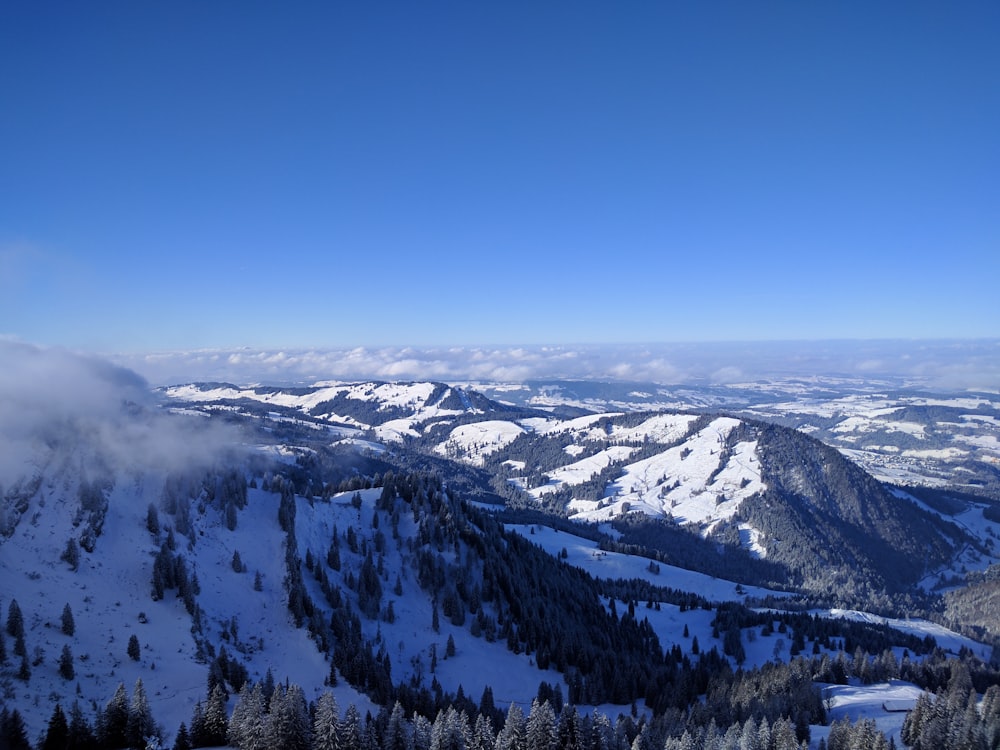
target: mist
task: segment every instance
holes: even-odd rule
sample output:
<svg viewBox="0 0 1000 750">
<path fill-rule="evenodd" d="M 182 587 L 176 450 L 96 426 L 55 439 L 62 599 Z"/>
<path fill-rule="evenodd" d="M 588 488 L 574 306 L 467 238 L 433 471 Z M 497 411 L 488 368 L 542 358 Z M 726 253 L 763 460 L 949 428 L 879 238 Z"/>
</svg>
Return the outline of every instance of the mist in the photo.
<svg viewBox="0 0 1000 750">
<path fill-rule="evenodd" d="M 0 488 L 9 486 L 25 478 L 42 472 L 49 461 L 71 455 L 111 471 L 169 471 L 206 466 L 238 446 L 240 437 L 233 430 L 200 417 L 182 416 L 164 412 L 145 378 L 131 370 L 98 357 L 0 339 Z"/>
</svg>

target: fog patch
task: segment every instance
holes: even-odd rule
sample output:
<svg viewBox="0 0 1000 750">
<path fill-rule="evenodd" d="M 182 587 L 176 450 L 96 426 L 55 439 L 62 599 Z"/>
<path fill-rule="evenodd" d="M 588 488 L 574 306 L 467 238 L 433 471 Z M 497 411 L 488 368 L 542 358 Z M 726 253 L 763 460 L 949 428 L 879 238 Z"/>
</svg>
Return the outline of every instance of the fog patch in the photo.
<svg viewBox="0 0 1000 750">
<path fill-rule="evenodd" d="M 44 471 L 46 464 L 58 456 L 72 454 L 97 470 L 145 472 L 207 467 L 239 444 L 234 430 L 211 421 L 163 412 L 147 381 L 134 371 L 103 359 L 54 348 L 44 348 L 9 340 L 0 341 L 0 487 L 8 487 L 22 479 Z"/>
</svg>

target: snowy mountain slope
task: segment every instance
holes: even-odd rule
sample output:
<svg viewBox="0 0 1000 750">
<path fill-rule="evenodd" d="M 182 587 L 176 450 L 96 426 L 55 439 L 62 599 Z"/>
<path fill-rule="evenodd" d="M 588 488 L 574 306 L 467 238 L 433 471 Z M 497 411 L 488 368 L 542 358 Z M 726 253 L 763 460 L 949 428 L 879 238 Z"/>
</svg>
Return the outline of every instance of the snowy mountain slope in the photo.
<svg viewBox="0 0 1000 750">
<path fill-rule="evenodd" d="M 528 381 L 515 388 L 486 383 L 475 385 L 486 395 L 506 403 L 552 409 L 571 405 L 594 412 L 697 409 L 723 411 L 797 428 L 835 446 L 883 482 L 961 488 L 1000 501 L 1000 394 L 996 391 L 943 390 L 930 381 L 914 377 L 852 377 L 817 375 L 809 377 L 773 377 L 766 380 L 713 384 L 596 383 L 572 381 Z"/>
<path fill-rule="evenodd" d="M 281 463 L 262 465 L 243 453 L 235 463 L 219 459 L 180 474 L 130 462 L 109 464 L 99 452 L 74 448 L 87 432 L 66 434 L 57 459 L 38 462 L 38 482 L 17 483 L 23 490 L 4 498 L 24 508 L 6 513 L 11 533 L 0 542 L 4 610 L 16 599 L 25 616 L 27 653 L 44 650 L 24 681 L 14 660 L 2 668 L 6 704 L 19 708 L 37 737 L 54 705 L 79 699 L 91 717 L 121 682 L 129 689 L 141 678 L 168 737 L 206 696 L 223 654 L 255 681 L 268 674 L 302 685 L 308 698 L 316 699 L 334 673 L 339 703 L 375 710 L 382 677 L 413 691 L 411 698 L 460 691 L 475 700 L 489 687 L 497 702 L 529 706 L 544 680 L 581 703 L 655 706 L 670 700 L 668 651 L 694 659 L 694 643 L 721 650 L 728 635 L 713 633 L 713 611 L 657 600 L 644 611 L 637 594 L 599 597 L 592 578 L 572 571 L 612 569 L 645 582 L 734 600 L 757 590 L 620 554 L 597 555 L 594 545 L 539 527 L 535 535 L 500 532 L 490 516 L 473 514 L 432 481 L 379 478 L 385 484 L 368 488 L 356 468 L 366 466 L 363 454 L 337 478 L 357 488 L 340 490 L 326 481 L 322 444 L 337 436 L 310 428 L 305 447 L 289 443 Z M 641 462 L 669 453 L 671 472 L 690 466 L 682 485 L 696 478 L 712 490 L 740 484 L 762 443 L 744 422 L 728 417 L 701 419 L 688 415 L 606 416 L 541 433 L 551 443 L 552 473 L 621 447 L 622 475 L 640 477 Z M 754 636 L 744 627 L 735 638 L 746 640 L 744 657 L 726 656 L 734 664 L 761 665 L 781 654 L 778 634 Z M 534 429 L 519 421 L 493 420 L 484 433 L 514 435 L 480 454 L 483 466 L 499 461 Z M 95 528 L 92 549 L 81 548 L 76 572 L 61 558 L 71 537 L 82 545 L 89 528 Z M 235 439 L 287 438 L 266 412 L 259 432 L 230 432 Z M 59 674 L 58 657 L 63 645 L 71 647 L 76 674 L 70 681 Z M 57 625 L 63 603 L 71 605 L 77 624 L 72 636 Z M 287 426 L 322 423 L 324 418 L 301 411 Z M 175 579 L 154 596 L 165 559 Z M 131 634 L 141 643 L 138 661 L 127 653 Z M 454 434 L 453 415 L 439 413 L 444 431 Z M 545 541 L 541 552 L 522 541 L 533 536 Z M 598 668 L 590 648 L 597 643 L 605 663 Z M 357 633 L 358 641 L 338 630 L 338 621 Z M 767 488 L 769 478 L 761 468 L 757 478 Z M 368 696 L 350 686 L 362 681 Z M 436 432 L 427 444 L 441 445 Z"/>
<path fill-rule="evenodd" d="M 482 468 L 500 492 L 519 503 L 530 497 L 538 507 L 586 522 L 609 521 L 637 512 L 677 524 L 788 568 L 787 577 L 772 584 L 844 589 L 841 581 L 859 577 L 861 588 L 908 587 L 923 575 L 945 568 L 970 541 L 957 526 L 893 499 L 879 484 L 849 470 L 848 462 L 793 431 L 734 416 L 665 412 L 607 412 L 564 419 L 493 402 L 468 387 L 459 389 L 439 384 L 368 384 L 297 389 L 279 394 L 272 389 L 227 390 L 201 385 L 166 390 L 168 396 L 195 404 L 194 398 L 235 407 L 249 399 L 294 406 L 299 418 L 321 426 L 352 422 L 384 442 Z M 884 402 L 851 392 L 844 401 L 868 405 L 854 414 L 896 414 Z M 920 433 L 919 424 L 897 419 L 897 432 L 913 440 Z M 778 392 L 769 392 L 770 405 L 781 404 Z M 825 380 L 820 386 L 828 391 L 833 385 Z"/>
<path fill-rule="evenodd" d="M 603 508 L 570 502 L 570 507 L 581 519 L 590 520 L 608 519 L 622 512 L 627 502 L 629 510 L 641 510 L 651 515 L 673 516 L 679 523 L 705 525 L 708 529 L 715 523 L 732 517 L 742 500 L 764 489 L 755 455 L 756 441 L 737 442 L 730 452 L 726 452 L 726 440 L 739 421 L 731 418 L 718 418 L 677 446 L 651 457 L 625 466 L 621 477 L 610 484 L 608 490 L 614 501 Z"/>
</svg>

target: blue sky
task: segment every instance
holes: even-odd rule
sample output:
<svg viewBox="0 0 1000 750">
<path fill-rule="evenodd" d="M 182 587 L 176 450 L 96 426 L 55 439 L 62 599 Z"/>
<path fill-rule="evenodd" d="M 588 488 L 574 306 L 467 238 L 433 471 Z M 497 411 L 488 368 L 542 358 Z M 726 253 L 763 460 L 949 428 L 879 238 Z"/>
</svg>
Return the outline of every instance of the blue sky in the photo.
<svg viewBox="0 0 1000 750">
<path fill-rule="evenodd" d="M 28 342 L 103 352 L 239 347 L 316 347 L 669 342 L 866 338 L 997 337 L 1000 333 L 1000 5 L 993 2 L 933 3 L 505 2 L 501 3 L 13 2 L 0 6 L 0 334 Z"/>
</svg>

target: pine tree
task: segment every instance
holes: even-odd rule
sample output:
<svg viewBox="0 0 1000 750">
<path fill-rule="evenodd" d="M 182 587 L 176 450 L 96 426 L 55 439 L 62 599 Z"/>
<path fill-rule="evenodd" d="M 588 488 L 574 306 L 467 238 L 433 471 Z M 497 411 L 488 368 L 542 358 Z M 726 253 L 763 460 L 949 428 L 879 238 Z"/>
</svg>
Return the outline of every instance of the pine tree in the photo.
<svg viewBox="0 0 1000 750">
<path fill-rule="evenodd" d="M 425 717 L 415 713 L 412 718 L 412 746 L 413 750 L 430 750 L 431 737 L 433 730 L 432 723 Z"/>
<path fill-rule="evenodd" d="M 100 718 L 98 729 L 98 740 L 103 747 L 118 748 L 125 747 L 127 743 L 126 735 L 129 713 L 129 699 L 125 689 L 124 683 L 119 683 L 118 687 L 106 706 Z"/>
<path fill-rule="evenodd" d="M 8 634 L 12 637 L 16 639 L 24 636 L 24 625 L 22 613 L 16 599 L 12 599 L 8 609 L 8 615 L 6 623 L 6 629 Z"/>
<path fill-rule="evenodd" d="M 590 730 L 590 747 L 594 750 L 611 750 L 616 745 L 615 740 L 615 732 L 609 718 L 604 714 L 599 712 L 593 718 Z"/>
<path fill-rule="evenodd" d="M 97 750 L 97 740 L 92 727 L 85 715 L 78 701 L 74 701 L 69 714 L 69 736 L 68 747 L 78 750 Z"/>
<path fill-rule="evenodd" d="M 562 750 L 576 750 L 582 745 L 583 735 L 580 716 L 573 705 L 565 704 L 558 718 L 557 739 L 557 746 Z"/>
<path fill-rule="evenodd" d="M 130 748 L 145 748 L 147 738 L 154 736 L 156 732 L 156 728 L 141 678 L 136 680 L 129 709 L 126 727 L 126 738 Z"/>
<path fill-rule="evenodd" d="M 494 746 L 496 734 L 491 720 L 488 715 L 477 713 L 475 724 L 473 728 L 470 750 L 494 750 Z"/>
<path fill-rule="evenodd" d="M 78 569 L 80 556 L 79 547 L 75 538 L 70 537 L 60 557 L 60 559 L 68 564 L 71 570 L 75 571 Z"/>
<path fill-rule="evenodd" d="M 28 660 L 26 654 L 23 654 L 21 660 L 20 666 L 17 673 L 17 678 L 27 683 L 30 679 L 31 674 L 30 665 Z"/>
<path fill-rule="evenodd" d="M 228 730 L 228 714 L 226 705 L 227 699 L 225 690 L 221 684 L 217 684 L 212 690 L 204 710 L 204 723 L 205 741 L 208 746 L 225 744 Z"/>
<path fill-rule="evenodd" d="M 241 689 L 237 702 L 230 717 L 228 735 L 229 743 L 243 750 L 262 750 L 267 747 L 267 743 L 265 731 L 266 711 L 267 703 L 261 683 L 256 683 L 251 686 L 250 682 L 245 682 Z"/>
<path fill-rule="evenodd" d="M 157 508 L 154 503 L 149 503 L 147 508 L 146 525 L 148 531 L 156 538 L 160 532 L 160 527 Z"/>
<path fill-rule="evenodd" d="M 532 704 L 526 724 L 526 750 L 551 750 L 555 748 L 557 739 L 556 728 L 556 717 L 551 705 L 546 701 L 540 704 L 536 698 Z"/>
<path fill-rule="evenodd" d="M 178 729 L 173 746 L 173 750 L 192 750 L 191 740 L 190 739 L 187 728 L 184 722 L 181 722 Z"/>
<path fill-rule="evenodd" d="M 339 541 L 335 532 L 334 534 L 327 552 L 326 561 L 328 567 L 335 571 L 341 571 L 341 560 L 339 550 Z"/>
<path fill-rule="evenodd" d="M 206 728 L 204 707 L 200 699 L 196 704 L 193 710 L 189 735 L 190 747 L 195 748 L 204 747 L 209 745 Z"/>
<path fill-rule="evenodd" d="M 496 739 L 495 750 L 526 750 L 526 725 L 522 709 L 516 704 L 512 703 L 508 710 L 505 722 Z"/>
<path fill-rule="evenodd" d="M 333 693 L 329 691 L 324 691 L 317 701 L 313 724 L 313 750 L 343 750 L 343 745 L 340 735 L 340 724 L 339 709 Z"/>
<path fill-rule="evenodd" d="M 17 708 L 9 712 L 4 706 L 0 714 L 0 737 L 5 744 L 0 744 L 6 750 L 32 750 L 32 746 L 28 739 L 26 727 L 22 717 Z"/>
<path fill-rule="evenodd" d="M 59 666 L 58 670 L 61 677 L 65 680 L 72 680 L 75 676 L 75 672 L 73 658 L 71 650 L 68 644 L 64 644 L 59 661 Z"/>
<path fill-rule="evenodd" d="M 67 748 L 69 736 L 69 729 L 67 720 L 64 712 L 59 703 L 56 703 L 53 713 L 49 720 L 45 736 L 39 750 L 64 750 Z"/>
<path fill-rule="evenodd" d="M 75 632 L 75 622 L 70 605 L 67 602 L 64 606 L 61 617 L 61 628 L 63 633 L 69 636 L 73 636 Z"/>
<path fill-rule="evenodd" d="M 467 714 L 456 710 L 452 705 L 438 713 L 432 728 L 430 750 L 468 750 L 472 736 L 472 731 Z"/>
<path fill-rule="evenodd" d="M 352 703 L 346 710 L 341 728 L 342 749 L 353 750 L 361 747 L 361 719 L 357 707 Z"/>
<path fill-rule="evenodd" d="M 6 665 L 8 660 L 7 650 L 6 643 L 6 638 L 3 632 L 4 631 L 0 631 L 0 665 Z"/>
<path fill-rule="evenodd" d="M 132 660 L 137 661 L 140 659 L 141 651 L 140 643 L 136 634 L 132 634 L 129 639 L 127 647 L 127 654 Z"/>
<path fill-rule="evenodd" d="M 410 740 L 408 735 L 407 724 L 404 711 L 399 701 L 396 701 L 394 705 L 383 734 L 382 750 L 408 750 Z"/>
<path fill-rule="evenodd" d="M 265 731 L 269 747 L 279 747 L 285 750 L 310 750 L 310 726 L 306 704 L 301 688 L 294 684 L 285 689 L 278 688 L 272 696 Z"/>
</svg>

